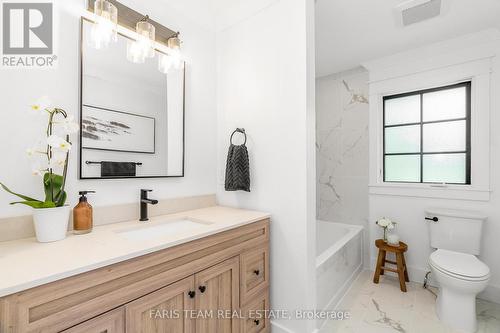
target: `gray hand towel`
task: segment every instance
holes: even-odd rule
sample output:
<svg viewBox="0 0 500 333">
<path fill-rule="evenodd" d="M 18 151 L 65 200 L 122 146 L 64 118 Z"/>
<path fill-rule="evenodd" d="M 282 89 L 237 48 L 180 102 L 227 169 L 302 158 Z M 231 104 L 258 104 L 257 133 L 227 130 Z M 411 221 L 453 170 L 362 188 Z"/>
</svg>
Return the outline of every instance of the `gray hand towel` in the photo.
<svg viewBox="0 0 500 333">
<path fill-rule="evenodd" d="M 225 189 L 227 191 L 235 191 L 240 190 L 250 192 L 250 183 L 249 160 L 247 148 L 245 144 L 239 145 L 235 145 L 231 144 L 228 151 L 227 161 L 226 166 Z"/>
<path fill-rule="evenodd" d="M 136 163 L 132 162 L 120 162 L 102 161 L 101 164 L 101 177 L 132 177 L 136 176 Z"/>
</svg>

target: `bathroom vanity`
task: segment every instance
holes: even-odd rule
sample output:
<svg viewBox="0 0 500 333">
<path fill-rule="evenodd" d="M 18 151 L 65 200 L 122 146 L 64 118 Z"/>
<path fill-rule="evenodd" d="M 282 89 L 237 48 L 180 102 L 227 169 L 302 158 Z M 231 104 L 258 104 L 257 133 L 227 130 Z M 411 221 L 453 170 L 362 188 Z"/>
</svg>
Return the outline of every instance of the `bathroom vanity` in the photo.
<svg viewBox="0 0 500 333">
<path fill-rule="evenodd" d="M 262 213 L 215 206 L 171 215 L 153 217 L 149 223 L 133 221 L 96 227 L 93 233 L 81 236 L 71 236 L 62 242 L 40 244 L 28 239 L 0 243 L 0 265 L 5 268 L 0 284 L 0 332 L 22 333 L 31 332 L 111 333 L 128 332 L 270 332 L 268 318 L 256 317 L 269 307 L 269 215 Z"/>
</svg>

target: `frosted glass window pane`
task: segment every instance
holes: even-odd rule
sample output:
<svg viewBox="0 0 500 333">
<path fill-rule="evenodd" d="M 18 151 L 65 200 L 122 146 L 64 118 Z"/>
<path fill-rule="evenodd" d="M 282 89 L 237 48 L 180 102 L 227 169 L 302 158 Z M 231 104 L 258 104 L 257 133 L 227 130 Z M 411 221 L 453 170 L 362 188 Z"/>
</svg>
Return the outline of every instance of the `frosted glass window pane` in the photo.
<svg viewBox="0 0 500 333">
<path fill-rule="evenodd" d="M 420 122 L 420 95 L 413 95 L 409 96 L 389 99 L 385 100 L 385 125 L 391 125 Z"/>
<path fill-rule="evenodd" d="M 392 182 L 420 182 L 420 155 L 395 155 L 391 156 L 385 156 L 385 181 Z"/>
<path fill-rule="evenodd" d="M 431 155 L 424 155 L 423 160 L 423 182 L 449 183 L 466 183 L 466 154 L 433 154 Z"/>
<path fill-rule="evenodd" d="M 411 126 L 406 126 L 390 127 L 385 129 L 385 153 L 412 153 L 420 151 L 420 125 L 409 125 Z"/>
<path fill-rule="evenodd" d="M 459 88 L 444 90 L 423 94 L 423 121 L 425 122 L 430 121 L 452 119 L 457 118 L 466 118 L 466 87 L 461 87 Z"/>
<path fill-rule="evenodd" d="M 423 152 L 435 152 L 458 151 L 466 151 L 466 122 L 465 121 L 456 121 L 439 123 L 423 124 Z"/>
</svg>

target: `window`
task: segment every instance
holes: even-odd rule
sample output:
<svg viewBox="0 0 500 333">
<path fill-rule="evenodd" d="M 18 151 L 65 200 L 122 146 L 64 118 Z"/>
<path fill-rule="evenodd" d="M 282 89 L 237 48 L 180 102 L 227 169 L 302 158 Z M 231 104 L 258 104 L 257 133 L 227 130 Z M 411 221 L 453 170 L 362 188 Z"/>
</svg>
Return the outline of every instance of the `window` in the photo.
<svg viewBox="0 0 500 333">
<path fill-rule="evenodd" d="M 471 81 L 453 85 L 419 91 L 383 97 L 383 182 L 437 183 L 458 184 L 470 184 L 471 147 L 470 139 Z"/>
</svg>

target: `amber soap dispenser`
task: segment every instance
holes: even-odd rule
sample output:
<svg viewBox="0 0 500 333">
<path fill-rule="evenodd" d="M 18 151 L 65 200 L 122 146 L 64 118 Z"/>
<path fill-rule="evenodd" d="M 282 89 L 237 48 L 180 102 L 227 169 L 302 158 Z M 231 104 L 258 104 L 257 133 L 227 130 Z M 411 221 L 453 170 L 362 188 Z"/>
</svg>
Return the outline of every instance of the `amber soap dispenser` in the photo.
<svg viewBox="0 0 500 333">
<path fill-rule="evenodd" d="M 79 194 L 80 195 L 79 202 L 73 210 L 73 228 L 75 234 L 83 234 L 91 232 L 93 227 L 93 208 L 88 202 L 86 195 L 89 193 L 95 193 L 95 191 L 80 191 Z"/>
</svg>

